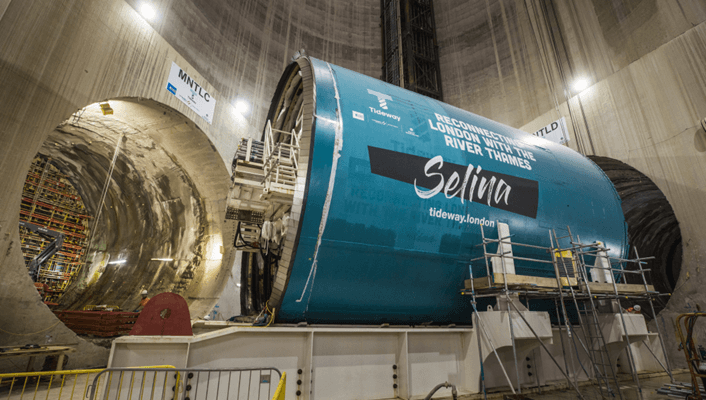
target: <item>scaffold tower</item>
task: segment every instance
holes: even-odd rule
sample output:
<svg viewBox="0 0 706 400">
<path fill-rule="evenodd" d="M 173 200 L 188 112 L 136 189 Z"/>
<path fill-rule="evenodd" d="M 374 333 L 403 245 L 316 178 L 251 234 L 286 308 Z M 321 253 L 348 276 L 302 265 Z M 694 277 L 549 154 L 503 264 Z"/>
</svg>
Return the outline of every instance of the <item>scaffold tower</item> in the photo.
<svg viewBox="0 0 706 400">
<path fill-rule="evenodd" d="M 52 245 L 56 236 L 61 236 L 63 241 L 50 257 L 40 263 L 36 271 L 30 271 L 36 287 L 46 304 L 54 305 L 64 292 L 72 279 L 78 274 L 85 259 L 89 222 L 91 218 L 88 214 L 80 194 L 64 174 L 52 164 L 49 157 L 37 156 L 32 163 L 24 184 L 20 206 L 20 230 L 21 248 L 28 268 L 33 260 L 37 260 L 48 246 Z"/>
</svg>

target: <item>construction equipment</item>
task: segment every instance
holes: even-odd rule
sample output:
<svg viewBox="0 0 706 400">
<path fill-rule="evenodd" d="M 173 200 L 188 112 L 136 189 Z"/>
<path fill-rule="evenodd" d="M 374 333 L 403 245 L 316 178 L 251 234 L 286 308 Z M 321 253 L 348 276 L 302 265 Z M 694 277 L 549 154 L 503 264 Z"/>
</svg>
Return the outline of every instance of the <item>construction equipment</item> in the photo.
<svg viewBox="0 0 706 400">
<path fill-rule="evenodd" d="M 28 267 L 30 275 L 35 283 L 38 279 L 40 266 L 62 248 L 65 235 L 62 233 L 48 229 L 45 227 L 34 224 L 24 221 L 20 221 L 19 225 L 35 233 L 52 237 L 53 239 L 47 246 L 43 248 L 37 256 L 29 262 Z"/>
<path fill-rule="evenodd" d="M 687 399 L 703 399 L 703 387 L 706 386 L 706 351 L 701 345 L 697 346 L 694 341 L 693 335 L 695 323 L 699 317 L 706 316 L 706 312 L 701 312 L 700 307 L 697 307 L 698 312 L 681 314 L 676 319 L 677 331 L 680 341 L 680 348 L 683 349 L 691 375 L 692 384 L 691 387 L 691 393 L 686 396 Z M 701 378 L 701 387 L 696 377 Z"/>
<path fill-rule="evenodd" d="M 680 382 L 675 383 L 668 383 L 656 391 L 658 394 L 667 395 L 667 396 L 683 398 L 692 398 L 693 394 L 693 388 L 692 384 L 688 383 Z M 704 391 L 704 387 L 702 385 L 699 387 L 702 392 Z"/>
<path fill-rule="evenodd" d="M 578 377 L 581 372 L 589 379 L 596 379 L 601 398 L 631 398 L 618 381 L 618 357 L 624 350 L 635 387 L 637 398 L 643 397 L 631 344 L 649 335 L 643 316 L 624 311 L 621 300 L 645 301 L 654 315 L 653 299 L 661 295 L 646 281 L 645 273 L 650 271 L 643 267 L 649 257 L 640 258 L 636 250 L 634 259 L 612 258 L 602 242 L 585 243 L 566 226 L 566 236 L 558 236 L 555 228 L 549 231 L 549 248 L 512 240 L 508 225 L 498 222 L 498 239 L 487 238 L 481 226 L 482 243 L 475 245 L 483 248 L 483 256 L 470 260 L 470 279 L 465 281 L 465 290 L 461 293 L 471 295 L 474 309 L 478 298 L 494 297 L 496 301 L 495 311 L 501 310 L 508 304 L 508 316 L 512 348 L 512 358 L 515 363 L 517 382 L 521 382 L 515 343 L 517 337 L 513 330 L 511 307 L 534 337 L 582 400 L 586 395 L 578 387 Z M 560 331 L 566 332 L 567 348 L 560 335 L 564 367 L 549 351 L 531 325 L 521 311 L 522 307 L 529 309 L 529 300 L 542 307 L 553 301 L 556 309 L 556 320 Z M 527 263 L 552 264 L 555 278 L 520 275 L 513 272 L 518 269 L 528 270 Z M 551 260 L 514 255 L 523 247 L 541 249 L 551 255 Z M 664 363 L 650 350 L 659 365 L 667 372 L 674 383 L 658 325 L 657 335 L 665 358 Z M 625 284 L 625 274 L 637 275 L 642 284 Z M 502 370 L 513 394 L 521 394 L 521 384 L 516 385 L 517 393 L 506 371 Z M 477 312 L 479 328 L 484 329 L 480 314 L 491 315 Z M 525 379 L 524 385 L 530 384 L 530 379 Z M 498 250 L 487 250 L 491 245 Z M 479 271 L 481 276 L 473 278 Z"/>
<path fill-rule="evenodd" d="M 51 157 L 37 155 L 31 165 L 26 178 L 22 193 L 19 214 L 20 247 L 33 280 L 42 285 L 37 285 L 43 300 L 47 305 L 55 305 L 68 286 L 70 281 L 75 278 L 85 261 L 89 221 L 92 217 L 88 215 L 80 194 L 72 184 L 66 175 L 62 174 L 57 167 L 53 165 Z"/>
<path fill-rule="evenodd" d="M 130 333 L 131 336 L 138 335 L 192 336 L 193 334 L 191 327 L 188 306 L 184 298 L 177 294 L 168 292 L 166 293 L 161 293 L 151 298 L 139 315 Z"/>
<path fill-rule="evenodd" d="M 54 312 L 57 317 L 70 329 L 76 333 L 82 335 L 91 335 L 101 337 L 111 337 L 129 334 L 137 320 L 140 314 L 132 312 L 104 311 L 93 310 L 75 311 L 64 310 Z"/>
</svg>

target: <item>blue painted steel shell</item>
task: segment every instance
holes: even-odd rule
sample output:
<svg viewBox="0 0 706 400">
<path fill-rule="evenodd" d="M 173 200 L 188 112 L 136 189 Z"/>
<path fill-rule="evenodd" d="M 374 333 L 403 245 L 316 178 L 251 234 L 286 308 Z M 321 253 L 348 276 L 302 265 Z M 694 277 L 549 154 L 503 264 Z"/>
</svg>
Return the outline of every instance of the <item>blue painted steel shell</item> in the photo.
<svg viewBox="0 0 706 400">
<path fill-rule="evenodd" d="M 308 58 L 314 74 L 315 117 L 312 129 L 311 158 L 297 247 L 286 289 L 278 311 L 278 319 L 284 322 L 390 324 L 448 323 L 467 324 L 471 322 L 470 299 L 460 295 L 464 280 L 469 278 L 469 260 L 480 254 L 481 233 L 479 224 L 484 224 L 485 236 L 497 238 L 497 221 L 508 223 L 515 242 L 549 246 L 549 229 L 570 227 L 585 243 L 600 239 L 611 251 L 610 256 L 625 257 L 627 249 L 627 230 L 618 195 L 609 179 L 595 164 L 573 150 L 435 100 L 316 59 Z M 516 263 L 517 274 L 554 277 L 553 267 Z M 516 246 L 515 255 L 547 258 L 551 256 Z M 485 263 L 474 265 L 474 271 L 485 273 Z"/>
</svg>

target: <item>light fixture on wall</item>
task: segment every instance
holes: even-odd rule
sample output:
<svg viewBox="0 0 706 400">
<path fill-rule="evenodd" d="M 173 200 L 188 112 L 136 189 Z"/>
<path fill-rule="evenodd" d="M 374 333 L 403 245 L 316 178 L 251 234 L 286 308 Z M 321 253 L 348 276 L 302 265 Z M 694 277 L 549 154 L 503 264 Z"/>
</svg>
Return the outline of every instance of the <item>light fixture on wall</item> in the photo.
<svg viewBox="0 0 706 400">
<path fill-rule="evenodd" d="M 246 100 L 240 99 L 235 102 L 234 108 L 236 113 L 242 116 L 243 116 L 247 115 L 250 111 L 250 104 Z"/>
<path fill-rule="evenodd" d="M 583 77 L 576 79 L 572 85 L 572 89 L 576 92 L 580 92 L 589 87 L 590 83 L 590 79 Z"/>
<path fill-rule="evenodd" d="M 153 6 L 147 3 L 143 3 L 140 7 L 140 12 L 144 18 L 148 21 L 152 21 L 154 20 L 156 16 L 156 12 Z"/>
<path fill-rule="evenodd" d="M 126 262 L 126 260 L 116 260 L 118 261 L 113 261 L 107 263 L 109 264 L 122 264 Z"/>
</svg>

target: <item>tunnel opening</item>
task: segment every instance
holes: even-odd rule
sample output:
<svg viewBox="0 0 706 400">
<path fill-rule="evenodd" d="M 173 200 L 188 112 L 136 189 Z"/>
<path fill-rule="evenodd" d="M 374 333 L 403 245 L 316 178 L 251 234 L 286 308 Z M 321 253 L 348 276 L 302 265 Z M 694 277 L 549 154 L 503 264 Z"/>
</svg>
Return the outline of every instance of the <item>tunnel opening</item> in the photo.
<svg viewBox="0 0 706 400">
<path fill-rule="evenodd" d="M 212 278 L 229 269 L 231 253 L 223 249 L 222 211 L 213 204 L 226 199 L 229 176 L 223 162 L 205 133 L 185 116 L 170 107 L 151 100 L 124 98 L 89 105 L 78 111 L 50 132 L 35 158 L 38 164 L 49 165 L 53 176 L 61 177 L 61 183 L 73 191 L 70 200 L 80 203 L 73 214 L 64 213 L 60 216 L 82 215 L 81 221 L 57 221 L 52 217 L 43 219 L 34 217 L 29 191 L 24 193 L 20 213 L 21 237 L 27 237 L 27 223 L 39 224 L 66 237 L 56 254 L 46 260 L 33 276 L 35 282 L 42 283 L 53 273 L 62 290 L 46 290 L 52 297 L 44 297 L 45 303 L 56 309 L 72 310 L 101 305 L 131 312 L 139 303 L 141 290 L 147 290 L 150 296 L 166 291 L 181 294 L 198 314 L 209 312 L 226 283 Z M 78 256 L 69 274 L 69 266 L 56 261 L 67 254 L 78 229 L 83 228 L 81 249 L 74 249 Z M 27 179 L 37 180 L 37 198 L 47 200 L 44 192 L 57 196 L 57 190 L 38 177 L 34 163 Z M 30 274 L 37 255 L 25 254 Z M 42 205 L 57 208 L 55 203 L 45 201 Z"/>
<path fill-rule="evenodd" d="M 587 156 L 602 169 L 614 185 L 621 199 L 623 212 L 628 228 L 628 237 L 631 248 L 629 256 L 642 258 L 655 257 L 648 261 L 645 267 L 651 270 L 647 275 L 648 283 L 653 284 L 657 292 L 664 293 L 671 293 L 675 290 L 682 264 L 682 238 L 678 220 L 666 196 L 651 179 L 633 167 L 616 159 L 598 156 Z M 667 305 L 668 297 L 658 297 L 654 304 L 655 312 L 659 313 Z M 640 274 L 626 274 L 626 283 L 643 284 Z M 650 310 L 649 304 L 641 304 L 643 310 Z M 647 319 L 655 316 L 646 314 Z"/>
</svg>

